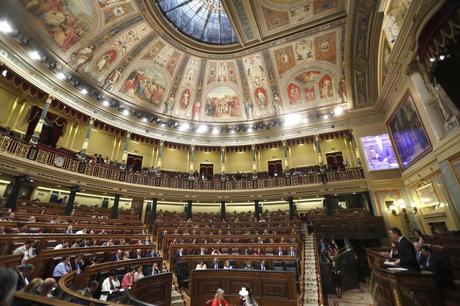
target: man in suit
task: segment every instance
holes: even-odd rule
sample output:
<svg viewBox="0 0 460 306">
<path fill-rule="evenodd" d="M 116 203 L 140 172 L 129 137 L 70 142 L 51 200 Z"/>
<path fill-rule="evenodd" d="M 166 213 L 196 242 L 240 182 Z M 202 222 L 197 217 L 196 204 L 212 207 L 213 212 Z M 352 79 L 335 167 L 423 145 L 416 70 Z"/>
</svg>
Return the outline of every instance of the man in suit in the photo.
<svg viewBox="0 0 460 306">
<path fill-rule="evenodd" d="M 20 290 L 26 287 L 29 283 L 31 279 L 31 277 L 34 271 L 34 266 L 31 264 L 24 264 L 19 267 L 17 274 L 18 274 L 18 277 L 16 289 L 16 290 Z"/>
<path fill-rule="evenodd" d="M 422 245 L 420 249 L 421 249 L 421 252 L 424 259 L 421 265 L 421 269 L 427 271 L 429 271 L 435 273 L 439 273 L 441 270 L 441 262 L 439 258 L 435 255 L 431 253 L 431 248 L 427 245 Z"/>
<path fill-rule="evenodd" d="M 389 230 L 389 235 L 392 240 L 396 244 L 398 251 L 399 257 L 395 262 L 404 268 L 419 270 L 419 265 L 417 261 L 416 255 L 416 251 L 413 244 L 408 239 L 403 236 L 401 230 L 398 228 L 394 227 Z"/>
<path fill-rule="evenodd" d="M 150 275 L 154 275 L 162 273 L 161 272 L 158 266 L 158 263 L 154 263 L 152 266 L 151 270 L 153 270 L 150 273 Z"/>
<path fill-rule="evenodd" d="M 258 268 L 259 270 L 264 271 L 269 269 L 267 267 L 264 260 L 262 260 L 259 265 Z"/>
<path fill-rule="evenodd" d="M 211 268 L 216 270 L 220 269 L 220 264 L 218 260 L 218 258 L 214 258 L 214 260 L 213 260 Z"/>
<path fill-rule="evenodd" d="M 85 263 L 81 254 L 78 254 L 71 262 L 72 270 L 76 271 L 77 274 L 84 272 L 85 267 Z"/>
<path fill-rule="evenodd" d="M 285 255 L 284 254 L 282 247 L 280 247 L 282 246 L 278 247 L 276 254 L 276 255 L 281 256 Z"/>
<path fill-rule="evenodd" d="M 123 255 L 122 250 L 118 249 L 120 250 L 117 250 L 116 254 L 113 255 L 112 260 L 113 261 L 122 261 L 123 259 Z"/>
<path fill-rule="evenodd" d="M 289 256 L 296 256 L 296 253 L 293 247 L 291 246 L 288 253 Z"/>
<path fill-rule="evenodd" d="M 183 256 L 184 249 L 182 248 L 181 248 L 178 250 L 177 251 L 175 255 L 178 260 L 181 256 Z"/>
<path fill-rule="evenodd" d="M 142 254 L 142 253 L 141 249 L 137 249 L 133 256 L 131 257 L 134 259 L 141 259 L 143 257 Z"/>
<path fill-rule="evenodd" d="M 146 257 L 158 257 L 158 253 L 156 251 L 154 247 L 151 251 L 146 254 Z"/>
<path fill-rule="evenodd" d="M 94 298 L 95 298 L 95 295 L 99 287 L 99 282 L 95 280 L 94 280 L 90 282 L 87 287 L 84 288 L 81 292 L 81 294 L 87 297 Z"/>
</svg>

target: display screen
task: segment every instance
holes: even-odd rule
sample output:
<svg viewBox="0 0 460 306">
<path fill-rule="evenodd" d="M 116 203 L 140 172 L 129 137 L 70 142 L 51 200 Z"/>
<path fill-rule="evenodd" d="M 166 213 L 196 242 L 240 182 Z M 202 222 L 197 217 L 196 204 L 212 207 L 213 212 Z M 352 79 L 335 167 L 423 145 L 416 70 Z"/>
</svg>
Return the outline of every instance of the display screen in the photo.
<svg viewBox="0 0 460 306">
<path fill-rule="evenodd" d="M 399 167 L 397 159 L 390 140 L 389 135 L 385 133 L 380 135 L 362 137 L 361 140 L 369 171 L 373 171 L 393 169 L 398 169 Z"/>
</svg>

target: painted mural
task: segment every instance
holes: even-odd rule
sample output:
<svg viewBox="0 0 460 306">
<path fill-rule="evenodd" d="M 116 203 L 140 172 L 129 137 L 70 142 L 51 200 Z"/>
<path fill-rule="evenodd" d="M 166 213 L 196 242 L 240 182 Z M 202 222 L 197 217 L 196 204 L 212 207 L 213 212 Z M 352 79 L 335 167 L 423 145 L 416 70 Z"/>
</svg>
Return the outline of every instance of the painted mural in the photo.
<svg viewBox="0 0 460 306">
<path fill-rule="evenodd" d="M 336 41 L 336 32 L 332 32 L 315 38 L 315 51 L 316 59 L 319 60 L 328 61 L 334 64 L 336 63 L 337 52 Z"/>
<path fill-rule="evenodd" d="M 48 36 L 53 40 L 64 53 L 74 46 L 84 37 L 90 33 L 94 26 L 93 21 L 95 17 L 90 5 L 87 1 L 81 0 L 70 0 L 36 1 L 20 0 L 26 11 L 35 17 L 40 28 L 47 32 Z"/>
<path fill-rule="evenodd" d="M 214 82 L 225 82 L 230 81 L 238 85 L 237 72 L 236 67 L 233 61 L 224 62 L 220 61 L 218 62 L 209 62 L 208 67 L 208 74 L 207 83 L 208 85 Z"/>
<path fill-rule="evenodd" d="M 256 54 L 251 56 L 250 56 L 243 59 L 247 79 L 249 85 L 249 89 L 252 93 L 252 98 L 254 102 L 253 114 L 254 118 L 259 118 L 259 117 L 273 114 L 273 109 L 269 103 L 269 98 L 271 94 L 269 91 L 269 85 L 267 79 L 266 72 L 266 68 L 264 67 L 261 55 Z"/>
<path fill-rule="evenodd" d="M 312 61 L 314 56 L 313 42 L 312 39 L 303 39 L 295 43 L 295 48 L 296 58 L 298 63 L 307 63 Z"/>
<path fill-rule="evenodd" d="M 315 20 L 329 14 L 336 12 L 344 6 L 342 0 L 314 0 L 292 1 L 283 1 L 261 0 L 260 7 L 256 6 L 255 12 L 262 18 L 265 27 L 262 27 L 262 31 L 267 33 L 272 33 L 276 30 L 292 28 L 303 23 Z"/>
<path fill-rule="evenodd" d="M 206 96 L 206 102 L 204 110 L 204 114 L 209 117 L 212 117 L 222 119 L 226 119 L 239 118 L 241 115 L 240 99 L 239 96 L 235 90 L 227 86 L 217 86 L 212 89 Z"/>
<path fill-rule="evenodd" d="M 320 102 L 324 101 L 333 102 L 339 97 L 339 86 L 334 84 L 338 82 L 329 73 L 319 70 L 306 70 L 296 76 L 287 84 L 286 95 L 289 105 L 294 106 L 304 104 L 308 105 L 316 101 Z"/>
<path fill-rule="evenodd" d="M 120 91 L 126 95 L 132 97 L 138 98 L 142 100 L 150 103 L 157 107 L 159 107 L 164 99 L 166 89 L 166 85 L 164 81 L 164 77 L 153 67 L 149 67 L 147 68 L 140 68 L 131 72 L 126 80 L 124 81 Z"/>
<path fill-rule="evenodd" d="M 295 60 L 294 50 L 293 46 L 290 45 L 279 49 L 276 49 L 274 52 L 276 66 L 280 77 L 282 77 L 284 73 L 290 69 L 295 66 Z"/>
<path fill-rule="evenodd" d="M 146 60 L 150 60 L 154 62 L 168 71 L 171 76 L 173 75 L 176 68 L 177 68 L 181 53 L 171 46 L 160 40 L 158 40 L 153 46 L 142 58 L 142 59 Z"/>
<path fill-rule="evenodd" d="M 128 2 L 117 4 L 112 4 L 112 6 L 106 5 L 108 6 L 104 6 L 102 10 L 104 15 L 105 24 L 111 23 L 116 21 L 120 19 L 124 16 L 135 11 L 135 10 L 132 4 Z"/>
<path fill-rule="evenodd" d="M 197 80 L 201 62 L 197 58 L 193 58 L 188 61 L 179 90 L 180 96 L 176 98 L 179 99 L 179 103 L 177 103 L 174 113 L 176 116 L 183 117 L 193 117 L 193 114 L 190 115 L 189 108 L 194 102 L 196 82 Z"/>
</svg>

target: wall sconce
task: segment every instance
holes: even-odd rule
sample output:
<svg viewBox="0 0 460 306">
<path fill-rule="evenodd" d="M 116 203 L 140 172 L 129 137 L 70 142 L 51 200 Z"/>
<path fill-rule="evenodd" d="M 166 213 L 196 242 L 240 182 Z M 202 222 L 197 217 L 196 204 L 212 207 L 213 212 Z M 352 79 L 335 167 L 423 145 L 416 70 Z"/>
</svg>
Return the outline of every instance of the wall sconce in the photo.
<svg viewBox="0 0 460 306">
<path fill-rule="evenodd" d="M 414 216 L 418 212 L 416 203 L 411 203 L 410 205 L 410 209 L 406 209 L 406 204 L 404 200 L 400 198 L 397 202 L 397 206 L 395 205 L 391 205 L 390 208 L 391 212 L 394 216 L 398 216 L 402 215 L 407 219 L 409 215 L 414 214 Z"/>
</svg>

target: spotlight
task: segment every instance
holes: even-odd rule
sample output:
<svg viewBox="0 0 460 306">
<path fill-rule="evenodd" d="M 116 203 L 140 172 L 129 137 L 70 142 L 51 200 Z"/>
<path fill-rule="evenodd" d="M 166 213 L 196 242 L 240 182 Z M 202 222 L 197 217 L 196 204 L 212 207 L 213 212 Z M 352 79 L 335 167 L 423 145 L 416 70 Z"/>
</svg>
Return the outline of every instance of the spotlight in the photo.
<svg viewBox="0 0 460 306">
<path fill-rule="evenodd" d="M 60 73 L 57 73 L 56 77 L 58 78 L 56 79 L 63 80 L 66 78 L 66 77 L 64 73 L 63 72 L 58 72 Z"/>
<path fill-rule="evenodd" d="M 8 72 L 7 69 L 4 69 L 1 74 L 3 77 L 6 77 Z"/>
<path fill-rule="evenodd" d="M 190 129 L 190 124 L 186 123 L 182 123 L 179 127 L 179 131 L 186 131 Z"/>
<path fill-rule="evenodd" d="M 130 113 L 128 109 L 124 109 L 122 112 L 123 115 L 128 116 Z"/>
<path fill-rule="evenodd" d="M 208 131 L 208 127 L 205 125 L 201 125 L 197 128 L 196 132 L 199 133 L 206 133 Z"/>
<path fill-rule="evenodd" d="M 235 132 L 235 130 L 234 129 L 230 129 L 229 133 L 230 131 L 230 134 L 234 134 Z"/>
<path fill-rule="evenodd" d="M 253 128 L 251 127 L 250 126 L 247 130 L 248 134 L 249 133 L 253 132 Z"/>
<path fill-rule="evenodd" d="M 35 50 L 33 52 L 32 50 L 29 54 L 29 57 L 33 60 L 40 60 L 41 58 L 41 56 L 39 52 Z"/>
<path fill-rule="evenodd" d="M 325 114 L 323 117 L 324 121 L 325 120 L 329 119 L 329 114 Z"/>
<path fill-rule="evenodd" d="M 148 120 L 146 117 L 143 117 L 142 120 L 145 124 Z"/>
<path fill-rule="evenodd" d="M 288 114 L 284 119 L 284 125 L 287 126 L 292 126 L 296 125 L 300 123 L 302 119 L 300 115 L 301 114 L 295 113 L 291 114 Z"/>
<path fill-rule="evenodd" d="M 343 107 L 339 106 L 338 106 L 334 109 L 334 113 L 337 117 L 338 116 L 342 115 L 344 111 Z"/>
<path fill-rule="evenodd" d="M 0 32 L 7 34 L 13 32 L 13 29 L 11 25 L 5 20 L 1 21 L 0 22 Z"/>
<path fill-rule="evenodd" d="M 87 95 L 88 94 L 88 90 L 84 88 L 82 89 L 81 90 L 80 92 L 84 95 Z"/>
<path fill-rule="evenodd" d="M 307 123 L 309 122 L 309 119 L 305 117 L 305 118 L 302 119 L 302 123 L 306 124 Z"/>
<path fill-rule="evenodd" d="M 163 128 L 167 125 L 164 123 L 162 123 L 161 126 Z"/>
<path fill-rule="evenodd" d="M 109 107 L 108 106 L 110 105 L 109 101 L 105 100 L 102 101 L 103 106 Z"/>
<path fill-rule="evenodd" d="M 216 135 L 220 133 L 218 132 L 220 132 L 218 128 L 215 127 L 214 129 L 213 127 L 212 134 Z"/>
</svg>

